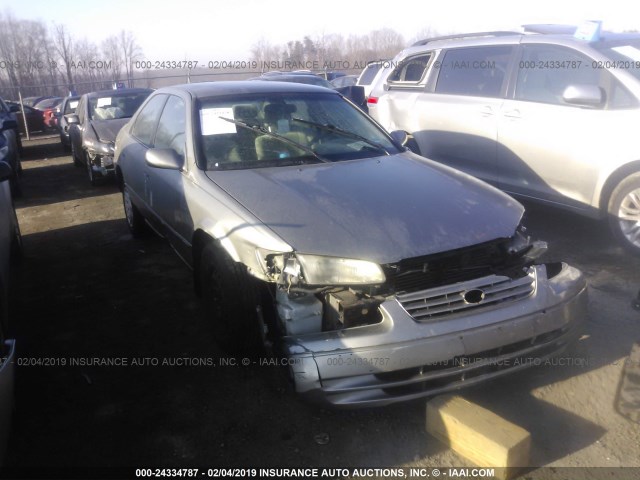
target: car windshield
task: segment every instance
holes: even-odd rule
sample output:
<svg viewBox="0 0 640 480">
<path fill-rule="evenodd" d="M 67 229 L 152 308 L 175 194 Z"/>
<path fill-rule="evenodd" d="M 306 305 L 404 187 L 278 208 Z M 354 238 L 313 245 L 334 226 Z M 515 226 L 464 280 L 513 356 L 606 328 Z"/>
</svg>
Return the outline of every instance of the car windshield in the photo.
<svg viewBox="0 0 640 480">
<path fill-rule="evenodd" d="M 203 100 L 199 108 L 201 154 L 198 162 L 201 168 L 208 170 L 256 168 L 278 166 L 299 165 L 305 163 L 332 162 L 399 153 L 388 136 L 365 115 L 338 95 L 327 93 L 288 93 L 237 96 Z"/>
<path fill-rule="evenodd" d="M 106 120 L 131 117 L 148 96 L 150 93 L 139 93 L 120 95 L 107 95 L 99 97 L 89 98 L 89 117 L 93 120 Z"/>
<path fill-rule="evenodd" d="M 636 39 L 620 40 L 613 42 L 604 42 L 600 44 L 594 44 L 595 48 L 612 60 L 612 68 L 619 70 L 625 70 L 640 80 L 640 38 Z"/>
</svg>

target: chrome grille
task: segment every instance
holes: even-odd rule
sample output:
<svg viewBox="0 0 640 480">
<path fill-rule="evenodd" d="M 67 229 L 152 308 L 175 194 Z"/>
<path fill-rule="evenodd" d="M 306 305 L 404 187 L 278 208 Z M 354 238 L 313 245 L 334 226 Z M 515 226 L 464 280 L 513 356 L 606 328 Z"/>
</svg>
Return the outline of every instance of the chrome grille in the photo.
<svg viewBox="0 0 640 480">
<path fill-rule="evenodd" d="M 417 321 L 428 321 L 433 319 L 496 305 L 496 304 L 516 301 L 527 297 L 535 291 L 536 283 L 535 270 L 531 267 L 526 276 L 514 279 L 505 276 L 493 275 L 473 280 L 405 294 L 398 294 L 396 298 L 405 310 Z M 474 296 L 468 293 L 474 291 Z M 480 291 L 482 296 L 475 292 Z"/>
</svg>

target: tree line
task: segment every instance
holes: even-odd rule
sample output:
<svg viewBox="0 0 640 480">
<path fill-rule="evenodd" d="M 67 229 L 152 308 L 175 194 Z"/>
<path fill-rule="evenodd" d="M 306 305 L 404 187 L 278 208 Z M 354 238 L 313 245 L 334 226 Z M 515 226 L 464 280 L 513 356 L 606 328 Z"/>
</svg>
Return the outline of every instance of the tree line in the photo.
<svg viewBox="0 0 640 480">
<path fill-rule="evenodd" d="M 99 45 L 84 39 L 74 38 L 63 24 L 54 24 L 47 26 L 43 21 L 18 19 L 8 13 L 0 14 L 0 97 L 7 99 L 18 99 L 18 89 L 23 97 L 34 95 L 57 95 L 64 96 L 72 92 L 79 94 L 111 87 L 112 82 L 121 81 L 131 84 L 133 79 L 132 63 L 144 57 L 132 32 L 122 30 L 118 33 L 107 38 Z"/>
<path fill-rule="evenodd" d="M 9 13 L 0 14 L 0 98 L 17 99 L 19 90 L 23 97 L 38 95 L 51 95 L 64 96 L 111 88 L 114 81 L 123 82 L 127 86 L 134 86 L 157 87 L 191 80 L 175 74 L 175 70 L 166 70 L 171 77 L 164 78 L 162 71 L 138 69 L 145 57 L 132 32 L 123 30 L 98 44 L 74 37 L 64 24 L 47 24 L 39 20 L 18 19 Z M 267 70 L 311 69 L 316 70 L 341 70 L 357 74 L 369 61 L 393 58 L 398 52 L 418 39 L 438 35 L 433 28 L 428 27 L 409 39 L 392 29 L 384 28 L 362 35 L 321 34 L 276 45 L 262 37 L 251 47 L 251 56 L 258 68 L 248 68 L 244 74 L 236 69 L 229 72 L 229 78 L 245 78 L 247 73 L 257 74 Z M 204 80 L 210 70 L 196 68 L 188 71 L 198 81 Z M 214 79 L 225 79 L 222 75 Z"/>
<path fill-rule="evenodd" d="M 440 35 L 433 27 L 426 27 L 412 37 L 407 38 L 400 33 L 390 28 L 386 28 L 375 30 L 363 35 L 321 34 L 314 36 L 306 36 L 301 40 L 292 40 L 280 45 L 275 45 L 263 37 L 255 43 L 251 50 L 251 57 L 261 65 L 317 65 L 326 66 L 326 70 L 357 70 L 367 63 L 376 60 L 390 60 L 403 49 L 418 40 Z"/>
</svg>

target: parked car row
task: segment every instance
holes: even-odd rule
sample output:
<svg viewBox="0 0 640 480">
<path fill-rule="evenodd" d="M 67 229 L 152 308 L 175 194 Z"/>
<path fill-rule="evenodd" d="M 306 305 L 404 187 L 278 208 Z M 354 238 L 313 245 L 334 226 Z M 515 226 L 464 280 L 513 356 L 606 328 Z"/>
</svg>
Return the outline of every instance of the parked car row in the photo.
<svg viewBox="0 0 640 480">
<path fill-rule="evenodd" d="M 9 435 L 13 410 L 14 386 L 14 373 L 16 357 L 15 340 L 10 337 L 10 312 L 9 308 L 12 274 L 11 270 L 13 261 L 21 255 L 22 245 L 22 239 L 12 197 L 12 182 L 15 177 L 15 173 L 11 165 L 7 163 L 9 148 L 7 139 L 4 135 L 0 135 L 0 466 L 5 453 Z M 0 120 L 0 130 L 4 133 L 14 127 L 12 119 Z"/>
<path fill-rule="evenodd" d="M 4 140 L 2 148 L 5 152 L 2 156 L 2 161 L 8 163 L 11 168 L 10 182 L 12 194 L 15 196 L 21 195 L 20 176 L 22 172 L 21 155 L 22 145 L 15 114 L 10 107 L 0 97 L 0 134 Z"/>
<path fill-rule="evenodd" d="M 113 158 L 114 154 L 114 142 L 117 134 L 153 90 L 149 89 L 134 88 L 94 92 L 82 95 L 74 106 L 75 100 L 69 100 L 65 108 L 74 109 L 74 113 L 65 114 L 66 131 L 61 133 L 61 140 L 64 146 L 67 137 L 71 148 L 72 156 L 75 166 L 86 168 L 89 181 L 93 185 L 100 183 L 108 177 L 113 176 L 114 170 Z"/>
<path fill-rule="evenodd" d="M 412 138 L 412 149 L 427 157 L 480 178 L 511 194 L 568 209 L 579 214 L 607 219 L 613 233 L 628 250 L 640 255 L 640 145 L 633 131 L 640 115 L 640 35 L 602 32 L 597 38 L 584 39 L 573 35 L 575 28 L 566 28 L 560 35 L 555 27 L 530 25 L 525 33 L 500 32 L 451 36 L 422 41 L 398 54 L 373 85 L 368 100 L 369 112 L 385 129 L 406 131 Z"/>
</svg>

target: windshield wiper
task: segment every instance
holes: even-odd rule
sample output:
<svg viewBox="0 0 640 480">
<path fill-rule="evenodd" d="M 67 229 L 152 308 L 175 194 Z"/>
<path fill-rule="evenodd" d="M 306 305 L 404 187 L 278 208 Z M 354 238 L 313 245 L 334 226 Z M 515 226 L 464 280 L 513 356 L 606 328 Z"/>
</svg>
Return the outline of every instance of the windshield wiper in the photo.
<svg viewBox="0 0 640 480">
<path fill-rule="evenodd" d="M 332 163 L 331 161 L 319 155 L 315 151 L 308 147 L 292 140 L 286 137 L 270 131 L 263 127 L 249 124 L 245 122 L 223 117 L 218 117 L 221 119 L 253 131 L 267 135 L 280 140 L 313 156 L 318 160 L 325 163 Z"/>
<path fill-rule="evenodd" d="M 340 128 L 330 124 L 323 124 L 295 117 L 292 117 L 292 120 L 305 124 L 313 126 L 317 128 L 344 136 L 350 138 L 356 139 L 361 141 L 375 148 L 380 151 L 383 151 L 386 155 L 390 155 L 389 151 L 384 147 L 382 145 L 375 142 L 360 135 Z"/>
</svg>

